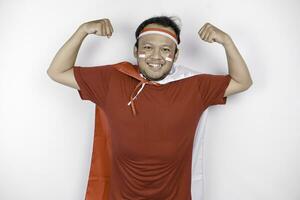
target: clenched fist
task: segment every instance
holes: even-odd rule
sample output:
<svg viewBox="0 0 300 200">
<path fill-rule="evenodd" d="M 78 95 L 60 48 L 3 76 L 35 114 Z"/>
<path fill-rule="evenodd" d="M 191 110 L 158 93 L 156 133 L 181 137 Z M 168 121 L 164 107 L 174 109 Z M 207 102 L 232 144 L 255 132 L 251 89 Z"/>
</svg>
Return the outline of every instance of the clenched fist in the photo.
<svg viewBox="0 0 300 200">
<path fill-rule="evenodd" d="M 216 27 L 209 23 L 205 23 L 199 31 L 198 33 L 201 39 L 205 41 L 210 43 L 215 42 L 219 43 L 223 45 L 226 43 L 229 38 L 229 35 L 224 32 Z"/>
<path fill-rule="evenodd" d="M 109 19 L 103 18 L 105 19 L 96 20 L 87 22 L 81 25 L 82 29 L 88 34 L 94 34 L 100 36 L 106 36 L 109 38 L 112 34 L 114 30 Z"/>
</svg>

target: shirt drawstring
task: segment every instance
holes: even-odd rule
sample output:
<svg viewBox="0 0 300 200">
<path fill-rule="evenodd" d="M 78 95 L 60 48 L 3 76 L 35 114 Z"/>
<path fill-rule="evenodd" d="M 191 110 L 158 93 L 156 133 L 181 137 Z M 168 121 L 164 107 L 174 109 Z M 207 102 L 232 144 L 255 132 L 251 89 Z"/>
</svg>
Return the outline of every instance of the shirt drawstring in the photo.
<svg viewBox="0 0 300 200">
<path fill-rule="evenodd" d="M 135 100 L 140 92 L 141 92 L 145 85 L 145 83 L 142 83 L 142 86 L 137 93 L 132 99 L 132 101 L 131 100 L 129 101 L 128 105 L 130 105 L 133 100 Z M 135 86 L 137 87 L 140 85 Z"/>
<path fill-rule="evenodd" d="M 136 84 L 136 86 L 132 93 L 130 97 L 130 102 L 129 100 L 128 106 L 130 105 L 134 116 L 136 116 L 136 111 L 134 103 L 134 101 L 137 97 L 141 91 L 142 91 L 146 84 L 149 84 L 160 85 L 156 83 L 148 80 L 147 81 L 143 80 L 142 81 L 141 80 L 137 86 Z M 134 97 L 132 96 L 134 95 L 136 91 L 140 86 L 141 86 L 141 87 L 138 91 Z"/>
<path fill-rule="evenodd" d="M 144 87 L 146 83 L 147 82 L 141 82 L 143 81 L 139 82 L 138 86 L 137 84 L 136 86 L 132 93 L 130 97 L 130 101 L 129 101 L 128 105 L 131 105 L 131 108 L 134 116 L 136 116 L 136 111 L 134 103 L 134 101 L 137 97 L 140 92 L 141 92 Z M 133 98 L 133 96 L 136 91 L 142 84 L 142 86 L 139 90 Z"/>
</svg>

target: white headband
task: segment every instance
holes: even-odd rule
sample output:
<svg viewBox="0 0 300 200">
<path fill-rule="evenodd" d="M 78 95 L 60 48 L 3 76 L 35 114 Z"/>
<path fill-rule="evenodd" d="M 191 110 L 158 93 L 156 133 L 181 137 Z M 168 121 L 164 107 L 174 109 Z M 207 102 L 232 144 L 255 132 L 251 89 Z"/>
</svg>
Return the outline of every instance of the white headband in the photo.
<svg viewBox="0 0 300 200">
<path fill-rule="evenodd" d="M 138 39 L 143 36 L 145 35 L 152 34 L 159 34 L 165 36 L 169 38 L 177 45 L 178 45 L 177 38 L 176 40 L 176 35 L 175 35 L 172 33 L 166 30 L 159 28 L 145 28 L 138 37 Z"/>
</svg>

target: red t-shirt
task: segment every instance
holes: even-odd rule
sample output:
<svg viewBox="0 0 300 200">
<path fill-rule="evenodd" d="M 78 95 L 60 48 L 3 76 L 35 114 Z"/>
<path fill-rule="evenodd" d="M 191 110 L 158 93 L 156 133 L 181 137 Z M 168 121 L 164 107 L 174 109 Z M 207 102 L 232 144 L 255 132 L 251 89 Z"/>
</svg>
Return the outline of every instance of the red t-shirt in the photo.
<svg viewBox="0 0 300 200">
<path fill-rule="evenodd" d="M 223 97 L 231 78 L 230 75 L 199 74 L 191 77 L 160 85 L 154 85 L 146 84 L 134 101 L 137 112 L 135 117 L 128 103 L 133 92 L 140 81 L 136 78 L 137 66 L 127 62 L 123 62 L 115 64 L 102 66 L 88 67 L 73 66 L 75 78 L 80 88 L 79 93 L 82 100 L 89 100 L 101 107 L 106 114 L 111 134 L 112 164 L 110 200 L 191 200 L 191 168 L 193 139 L 199 119 L 202 113 L 208 106 L 226 103 L 227 97 Z M 135 76 L 122 72 L 119 68 L 134 68 Z"/>
</svg>

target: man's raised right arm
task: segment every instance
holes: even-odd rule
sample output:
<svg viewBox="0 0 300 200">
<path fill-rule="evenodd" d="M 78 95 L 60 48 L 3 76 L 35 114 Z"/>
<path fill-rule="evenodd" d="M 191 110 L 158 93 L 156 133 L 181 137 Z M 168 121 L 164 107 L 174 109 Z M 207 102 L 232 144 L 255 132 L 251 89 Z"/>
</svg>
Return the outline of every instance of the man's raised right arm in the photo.
<svg viewBox="0 0 300 200">
<path fill-rule="evenodd" d="M 113 34 L 113 29 L 109 19 L 99 19 L 101 20 L 96 20 L 84 23 L 80 26 L 67 42 L 62 46 L 56 54 L 49 67 L 47 71 L 48 76 L 53 80 L 64 85 L 80 90 L 80 89 L 75 79 L 73 69 L 80 47 L 85 37 L 89 34 L 94 34 L 100 36 L 105 36 L 109 37 Z"/>
</svg>

